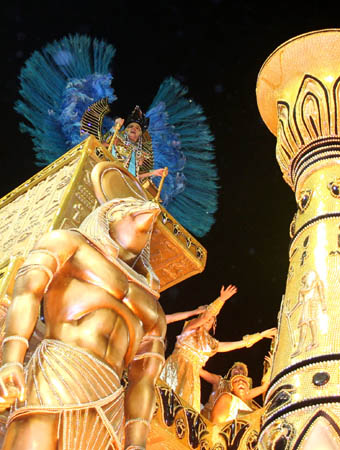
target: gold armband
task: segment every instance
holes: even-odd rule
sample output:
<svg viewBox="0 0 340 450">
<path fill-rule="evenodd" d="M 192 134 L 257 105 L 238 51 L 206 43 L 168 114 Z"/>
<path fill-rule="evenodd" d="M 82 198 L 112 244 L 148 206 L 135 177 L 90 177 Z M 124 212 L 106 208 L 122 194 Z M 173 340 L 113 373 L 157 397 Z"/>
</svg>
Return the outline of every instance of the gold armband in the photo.
<svg viewBox="0 0 340 450">
<path fill-rule="evenodd" d="M 36 254 L 45 254 L 52 257 L 54 260 L 57 266 L 56 271 L 59 271 L 60 267 L 60 261 L 58 256 L 53 252 L 49 250 L 45 249 L 37 249 L 35 250 L 31 250 L 29 253 L 29 255 Z"/>
<path fill-rule="evenodd" d="M 126 447 L 126 449 L 124 450 L 145 450 L 145 447 L 141 446 L 129 445 L 131 446 Z"/>
<path fill-rule="evenodd" d="M 261 333 L 258 332 L 258 333 L 243 336 L 243 340 L 245 344 L 246 347 L 248 348 L 252 346 L 256 343 L 262 339 L 262 337 Z"/>
<path fill-rule="evenodd" d="M 49 278 L 49 280 L 45 288 L 44 293 L 46 293 L 50 284 L 52 281 L 54 275 L 51 269 L 41 264 L 28 264 L 30 265 L 25 265 L 20 268 L 17 273 L 15 280 L 16 280 L 20 277 L 26 275 L 29 271 L 34 270 L 40 270 L 44 272 Z"/>
<path fill-rule="evenodd" d="M 148 341 L 154 341 L 159 342 L 163 345 L 165 344 L 164 339 L 164 338 L 160 336 L 150 335 L 146 335 L 142 338 L 141 343 L 144 343 Z"/>
<path fill-rule="evenodd" d="M 151 357 L 157 358 L 161 360 L 164 365 L 165 360 L 164 356 L 158 353 L 154 352 L 144 352 L 146 353 L 139 354 L 134 357 L 134 360 L 139 360 L 144 358 Z"/>
<path fill-rule="evenodd" d="M 126 427 L 132 424 L 137 423 L 142 423 L 149 428 L 150 426 L 150 422 L 148 420 L 141 418 L 136 418 L 132 419 L 128 419 L 130 420 L 126 421 L 125 426 Z"/>
<path fill-rule="evenodd" d="M 19 341 L 25 343 L 25 344 L 27 348 L 29 347 L 29 343 L 28 339 L 22 336 L 14 335 L 4 338 L 2 345 L 3 347 L 5 343 L 9 341 Z"/>
</svg>

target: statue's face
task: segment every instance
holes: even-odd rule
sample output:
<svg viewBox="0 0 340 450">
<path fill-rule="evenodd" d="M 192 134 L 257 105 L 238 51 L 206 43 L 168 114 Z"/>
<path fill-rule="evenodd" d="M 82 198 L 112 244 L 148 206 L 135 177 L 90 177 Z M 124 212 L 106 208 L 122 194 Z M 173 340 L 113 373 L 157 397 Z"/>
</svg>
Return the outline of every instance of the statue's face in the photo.
<svg viewBox="0 0 340 450">
<path fill-rule="evenodd" d="M 235 377 L 234 377 L 231 382 L 231 389 L 233 394 L 242 399 L 244 399 L 246 395 L 249 391 L 249 384 L 247 380 L 244 376 L 240 375 Z"/>
<path fill-rule="evenodd" d="M 136 143 L 142 134 L 142 130 L 139 124 L 134 122 L 131 122 L 126 128 L 126 132 L 130 140 L 131 141 L 135 143 Z"/>
<path fill-rule="evenodd" d="M 136 255 L 140 254 L 150 239 L 155 220 L 161 209 L 144 210 L 143 212 L 130 214 L 118 221 L 110 224 L 110 235 L 121 247 Z"/>
</svg>

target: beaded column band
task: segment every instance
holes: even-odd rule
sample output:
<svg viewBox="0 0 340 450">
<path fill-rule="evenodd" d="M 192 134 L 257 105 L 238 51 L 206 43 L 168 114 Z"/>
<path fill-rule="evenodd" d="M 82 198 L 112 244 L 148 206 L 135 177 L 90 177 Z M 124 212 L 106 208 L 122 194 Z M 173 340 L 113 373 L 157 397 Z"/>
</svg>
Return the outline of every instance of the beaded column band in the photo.
<svg viewBox="0 0 340 450">
<path fill-rule="evenodd" d="M 27 348 L 29 347 L 29 343 L 28 339 L 22 336 L 17 335 L 13 335 L 5 338 L 4 339 L 2 343 L 2 345 L 3 347 L 5 343 L 9 341 L 19 341 L 25 343 L 25 344 Z"/>
<path fill-rule="evenodd" d="M 132 424 L 137 423 L 142 423 L 149 428 L 150 426 L 150 422 L 148 420 L 141 418 L 136 418 L 132 419 L 129 419 L 129 420 L 125 422 L 125 427 L 126 427 Z"/>
<path fill-rule="evenodd" d="M 4 369 L 9 367 L 16 366 L 22 369 L 23 371 L 23 364 L 19 362 L 10 362 L 6 363 L 0 367 L 0 371 L 4 370 Z"/>
</svg>

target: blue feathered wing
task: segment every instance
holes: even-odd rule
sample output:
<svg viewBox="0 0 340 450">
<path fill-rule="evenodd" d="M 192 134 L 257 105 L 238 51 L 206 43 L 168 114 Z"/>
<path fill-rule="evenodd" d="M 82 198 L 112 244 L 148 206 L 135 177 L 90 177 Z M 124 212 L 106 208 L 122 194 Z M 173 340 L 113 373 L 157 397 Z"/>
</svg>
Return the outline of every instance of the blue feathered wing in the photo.
<svg viewBox="0 0 340 450">
<path fill-rule="evenodd" d="M 30 125 L 20 123 L 20 131 L 27 132 L 32 136 L 38 164 L 49 164 L 83 139 L 79 134 L 81 118 L 84 112 L 90 105 L 104 97 L 108 97 L 109 103 L 117 99 L 111 86 L 112 77 L 109 68 L 115 53 L 114 47 L 102 41 L 75 34 L 49 44 L 40 52 L 36 51 L 26 62 L 20 74 L 21 89 L 20 93 L 23 99 L 16 103 L 15 109 L 26 118 Z M 201 107 L 186 96 L 188 90 L 173 78 L 167 78 L 161 85 L 147 113 L 150 120 L 149 130 L 152 140 L 155 164 L 155 168 L 169 167 L 169 174 L 165 181 L 162 193 L 163 204 L 180 223 L 199 238 L 208 232 L 214 222 L 214 213 L 217 208 L 217 174 L 214 162 L 213 138 Z"/>
</svg>

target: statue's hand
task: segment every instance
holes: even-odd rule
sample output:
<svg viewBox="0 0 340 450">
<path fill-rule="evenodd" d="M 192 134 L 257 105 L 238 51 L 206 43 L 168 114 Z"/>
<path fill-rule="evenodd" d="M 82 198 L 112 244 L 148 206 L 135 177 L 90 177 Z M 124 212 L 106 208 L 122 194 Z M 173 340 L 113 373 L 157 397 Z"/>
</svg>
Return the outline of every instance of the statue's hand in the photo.
<svg viewBox="0 0 340 450">
<path fill-rule="evenodd" d="M 270 328 L 272 329 L 268 329 L 261 332 L 261 336 L 264 338 L 268 338 L 270 339 L 274 338 L 277 334 L 277 328 Z"/>
<path fill-rule="evenodd" d="M 13 365 L 9 362 L 8 365 L 6 363 L 0 370 L 0 409 L 4 410 L 13 404 L 17 398 L 22 402 L 25 398 L 25 381 L 23 369 L 18 365 Z"/>
</svg>

